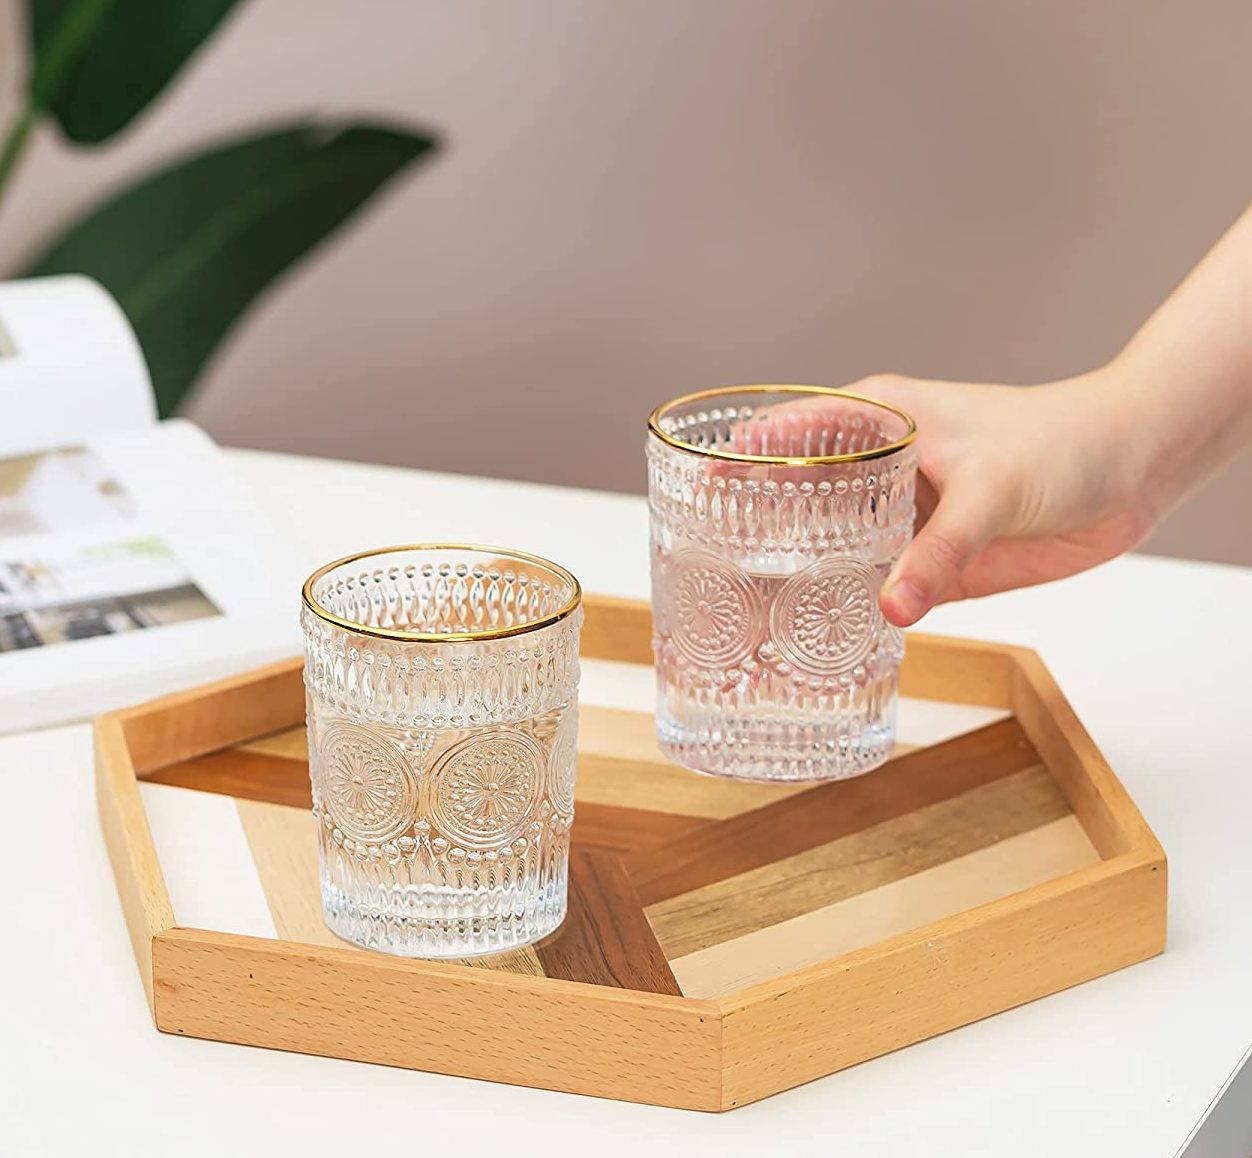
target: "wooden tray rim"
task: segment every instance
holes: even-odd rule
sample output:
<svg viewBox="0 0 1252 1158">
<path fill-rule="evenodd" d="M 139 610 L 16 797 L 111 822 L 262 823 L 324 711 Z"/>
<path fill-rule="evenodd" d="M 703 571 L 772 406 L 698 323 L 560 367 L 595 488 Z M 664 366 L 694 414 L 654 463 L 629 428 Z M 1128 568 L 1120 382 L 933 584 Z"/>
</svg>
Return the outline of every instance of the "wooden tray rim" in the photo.
<svg viewBox="0 0 1252 1158">
<path fill-rule="evenodd" d="M 590 1014 L 620 1012 L 718 1030 L 717 1048 L 697 1063 L 718 1068 L 717 1081 L 693 1080 L 689 1089 L 624 1090 L 608 1083 L 529 1081 L 511 1072 L 500 1080 L 713 1111 L 740 1105 L 892 1049 L 1146 958 L 1164 948 L 1166 861 L 1162 847 L 1035 652 L 1018 646 L 910 632 L 901 693 L 920 698 L 1011 709 L 1038 750 L 1102 859 L 1077 871 L 719 998 L 689 998 L 371 954 L 177 925 L 137 784 L 145 772 L 272 732 L 303 718 L 302 658 L 288 660 L 100 717 L 94 723 L 97 792 L 100 817 L 149 1005 L 158 1029 L 183 1033 L 176 1010 L 185 988 L 160 976 L 159 965 L 173 951 L 253 954 L 259 960 L 313 961 L 382 979 L 416 974 L 460 988 L 503 991 L 522 1000 L 567 994 Z M 905 1035 L 884 1048 L 825 1041 L 820 1030 L 799 1046 L 786 1066 L 755 1057 L 785 1007 L 847 1005 L 847 991 L 872 974 L 888 974 L 939 944 L 958 945 L 994 930 L 1047 920 L 1048 913 L 1097 908 L 1115 893 L 1129 893 L 1139 935 L 1110 955 L 1089 952 L 1080 967 L 997 998 L 993 1008 Z M 588 594 L 581 655 L 651 665 L 650 614 L 645 602 Z M 1073 934 L 1073 919 L 1060 932 Z"/>
</svg>

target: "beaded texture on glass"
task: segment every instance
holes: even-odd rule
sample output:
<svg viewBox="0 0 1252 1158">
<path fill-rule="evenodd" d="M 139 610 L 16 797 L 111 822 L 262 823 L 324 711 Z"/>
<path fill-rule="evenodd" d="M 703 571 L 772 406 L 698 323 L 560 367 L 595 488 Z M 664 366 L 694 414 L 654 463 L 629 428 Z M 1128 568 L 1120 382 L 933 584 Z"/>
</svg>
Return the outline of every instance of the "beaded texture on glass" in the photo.
<svg viewBox="0 0 1252 1158">
<path fill-rule="evenodd" d="M 334 626 L 305 609 L 302 616 L 314 815 L 317 821 L 325 918 L 334 932 L 356 943 L 405 956 L 456 957 L 506 949 L 541 938 L 559 925 L 564 916 L 570 827 L 572 822 L 580 609 L 546 627 L 499 639 L 448 643 L 407 642 L 373 637 Z M 504 627 L 551 613 L 570 593 L 508 569 L 461 562 L 383 568 L 325 582 L 317 601 L 335 614 L 372 626 L 431 632 Z"/>
<path fill-rule="evenodd" d="M 659 741 L 672 759 L 698 770 L 752 779 L 803 780 L 845 777 L 874 768 L 890 755 L 903 636 L 881 616 L 876 599 L 882 581 L 912 536 L 916 454 L 911 446 L 877 458 L 809 467 L 732 462 L 677 449 L 652 434 L 647 445 Z M 765 448 L 747 444 L 748 453 L 831 454 L 867 449 L 887 438 L 872 420 L 859 417 L 836 432 L 801 429 L 802 415 L 784 445 Z M 697 445 L 729 447 L 728 431 L 750 424 L 754 410 L 747 405 L 686 415 L 666 429 Z"/>
</svg>

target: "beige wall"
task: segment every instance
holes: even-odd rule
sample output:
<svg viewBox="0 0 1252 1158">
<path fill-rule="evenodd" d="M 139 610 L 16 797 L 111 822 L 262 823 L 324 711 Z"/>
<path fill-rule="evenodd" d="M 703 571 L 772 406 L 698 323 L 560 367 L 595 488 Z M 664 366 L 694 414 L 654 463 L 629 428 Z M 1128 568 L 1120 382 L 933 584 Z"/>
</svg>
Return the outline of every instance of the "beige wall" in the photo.
<svg viewBox="0 0 1252 1158">
<path fill-rule="evenodd" d="M 1252 197 L 1248 60 L 1252 7 L 1245 0 L 970 2 L 926 0 L 251 0 L 152 115 L 106 153 L 74 155 L 43 131 L 0 227 L 0 269 L 114 181 L 175 150 L 239 127 L 303 112 L 382 115 L 438 126 L 451 140 L 445 158 L 397 186 L 363 219 L 272 293 L 217 357 L 191 413 L 225 443 L 621 489 L 640 488 L 643 414 L 669 393 L 745 380 L 839 383 L 880 368 L 922 375 L 1030 381 L 1074 372 L 1108 356 Z M 1252 460 L 1176 515 L 1152 546 L 1161 551 L 1252 563 Z M 8 90 L 15 65 L 15 0 L 0 0 L 0 64 Z"/>
</svg>

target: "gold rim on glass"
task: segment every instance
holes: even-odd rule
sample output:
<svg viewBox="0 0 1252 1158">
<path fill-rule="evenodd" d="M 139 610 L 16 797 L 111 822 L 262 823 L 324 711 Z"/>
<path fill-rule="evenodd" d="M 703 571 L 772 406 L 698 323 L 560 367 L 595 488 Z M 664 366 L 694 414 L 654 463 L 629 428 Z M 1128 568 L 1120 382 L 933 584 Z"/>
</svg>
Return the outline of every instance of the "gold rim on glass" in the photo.
<svg viewBox="0 0 1252 1158">
<path fill-rule="evenodd" d="M 474 543 L 418 543 L 366 550 L 327 563 L 313 572 L 302 587 L 302 603 L 316 617 L 343 630 L 386 640 L 422 643 L 455 643 L 494 640 L 531 632 L 550 626 L 569 616 L 578 608 L 582 597 L 581 585 L 575 576 L 565 568 L 543 557 L 514 549 Z M 545 616 L 510 626 L 466 632 L 427 633 L 369 626 L 338 616 L 317 602 L 312 593 L 315 582 L 339 567 L 362 560 L 407 552 L 435 552 L 439 551 L 469 551 L 489 554 L 538 566 L 547 570 L 570 585 L 572 593 L 568 600 L 554 612 Z"/>
<path fill-rule="evenodd" d="M 650 432 L 675 449 L 715 459 L 745 463 L 787 466 L 814 466 L 866 461 L 896 453 L 913 443 L 917 434 L 916 421 L 906 412 L 885 402 L 850 391 L 811 385 L 749 385 L 736 387 L 720 387 L 683 395 L 660 405 L 649 416 L 648 425 Z M 894 414 L 906 422 L 907 430 L 902 437 L 890 443 L 869 450 L 825 456 L 784 456 L 747 454 L 695 446 L 672 435 L 661 428 L 660 421 L 675 407 L 695 401 L 753 393 L 786 393 L 837 397 L 868 404 Z"/>
</svg>

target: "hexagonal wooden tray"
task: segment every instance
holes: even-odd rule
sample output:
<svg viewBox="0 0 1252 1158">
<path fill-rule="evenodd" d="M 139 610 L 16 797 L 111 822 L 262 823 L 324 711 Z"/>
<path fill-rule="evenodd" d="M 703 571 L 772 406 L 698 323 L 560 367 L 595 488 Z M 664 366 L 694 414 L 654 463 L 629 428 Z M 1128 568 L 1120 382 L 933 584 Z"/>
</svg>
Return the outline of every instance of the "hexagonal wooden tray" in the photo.
<svg viewBox="0 0 1252 1158">
<path fill-rule="evenodd" d="M 139 966 L 158 1030 L 174 1033 L 685 1108 L 730 1109 L 1147 958 L 1164 948 L 1167 868 L 1162 849 L 1033 651 L 913 634 L 904 663 L 902 721 L 952 712 L 938 742 L 905 751 L 876 773 L 848 781 L 798 789 L 727 782 L 682 771 L 659 754 L 647 714 L 583 706 L 569 918 L 546 944 L 470 963 L 433 963 L 385 957 L 338 942 L 320 923 L 298 660 L 98 719 L 96 727 L 98 806 Z M 243 829 L 264 935 L 186 926 L 172 906 L 145 805 L 156 791 L 227 810 Z M 588 597 L 583 657 L 650 664 L 650 619 L 643 603 Z M 211 861 L 190 867 L 201 881 L 225 868 Z"/>
</svg>

